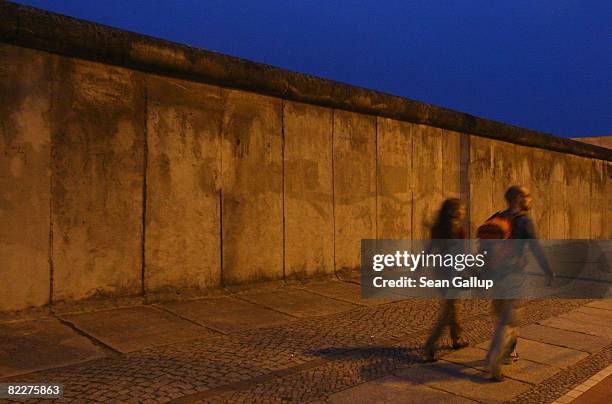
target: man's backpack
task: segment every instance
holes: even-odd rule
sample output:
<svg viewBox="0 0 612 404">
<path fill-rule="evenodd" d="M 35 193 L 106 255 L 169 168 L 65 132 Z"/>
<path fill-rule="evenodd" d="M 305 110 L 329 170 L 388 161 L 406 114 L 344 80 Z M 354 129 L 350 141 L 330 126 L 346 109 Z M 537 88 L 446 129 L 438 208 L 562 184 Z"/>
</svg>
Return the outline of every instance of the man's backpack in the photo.
<svg viewBox="0 0 612 404">
<path fill-rule="evenodd" d="M 509 242 L 499 243 L 486 241 L 489 240 L 501 240 L 510 239 L 512 232 L 512 227 L 513 221 L 519 217 L 525 214 L 521 212 L 513 215 L 502 215 L 501 212 L 497 212 L 477 228 L 477 237 L 481 240 L 480 245 L 480 251 L 485 250 L 489 252 L 487 261 L 490 268 L 495 268 L 509 262 L 513 254 L 514 243 Z"/>
<path fill-rule="evenodd" d="M 477 237 L 480 239 L 509 239 L 512 232 L 512 222 L 521 214 L 514 215 L 502 216 L 501 212 L 497 212 L 484 222 L 477 230 Z"/>
</svg>

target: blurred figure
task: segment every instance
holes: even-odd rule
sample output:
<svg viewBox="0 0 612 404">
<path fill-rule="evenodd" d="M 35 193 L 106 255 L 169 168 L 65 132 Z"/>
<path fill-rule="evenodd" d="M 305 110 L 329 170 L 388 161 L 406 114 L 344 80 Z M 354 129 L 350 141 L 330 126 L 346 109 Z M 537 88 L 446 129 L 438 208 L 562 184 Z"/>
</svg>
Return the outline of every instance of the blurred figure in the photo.
<svg viewBox="0 0 612 404">
<path fill-rule="evenodd" d="M 492 238 L 507 239 L 525 239 L 525 242 L 517 242 L 512 244 L 512 250 L 510 255 L 504 258 L 502 263 L 490 270 L 506 273 L 504 279 L 508 279 L 513 276 L 519 276 L 525 264 L 524 255 L 524 245 L 528 244 L 547 278 L 547 284 L 551 285 L 554 275 L 536 237 L 535 226 L 528 213 L 531 209 L 532 199 L 527 188 L 515 185 L 508 188 L 504 195 L 509 208 L 495 214 L 482 226 L 478 230 L 478 236 L 482 239 Z M 485 362 L 491 374 L 491 379 L 495 381 L 503 381 L 502 364 L 510 364 L 519 358 L 516 348 L 518 336 L 516 329 L 516 300 L 512 299 L 493 300 L 493 309 L 497 319 L 497 324 Z M 490 236 L 497 225 L 499 236 Z"/>
<path fill-rule="evenodd" d="M 458 198 L 449 198 L 444 201 L 439 211 L 435 222 L 431 230 L 431 241 L 427 249 L 427 253 L 436 252 L 442 254 L 447 253 L 450 247 L 447 240 L 456 239 L 466 239 L 466 232 L 463 226 L 466 210 L 465 205 Z M 468 346 L 468 341 L 463 335 L 462 329 L 459 323 L 459 318 L 461 306 L 461 301 L 457 299 L 446 299 L 443 303 L 442 311 L 438 320 L 425 344 L 424 351 L 424 360 L 430 362 L 436 360 L 435 356 L 437 347 L 436 344 L 446 327 L 450 327 L 450 333 L 452 341 L 452 348 L 457 349 Z"/>
</svg>

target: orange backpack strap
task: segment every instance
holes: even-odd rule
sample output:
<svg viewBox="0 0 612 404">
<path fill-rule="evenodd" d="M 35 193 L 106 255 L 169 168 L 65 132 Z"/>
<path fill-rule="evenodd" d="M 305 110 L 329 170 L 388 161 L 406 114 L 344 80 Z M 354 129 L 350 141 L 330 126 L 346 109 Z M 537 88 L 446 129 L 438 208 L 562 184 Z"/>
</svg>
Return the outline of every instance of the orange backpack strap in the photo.
<svg viewBox="0 0 612 404">
<path fill-rule="evenodd" d="M 485 223 L 486 222 L 501 214 L 501 211 L 498 211 L 496 212 L 487 219 L 486 219 Z"/>
</svg>

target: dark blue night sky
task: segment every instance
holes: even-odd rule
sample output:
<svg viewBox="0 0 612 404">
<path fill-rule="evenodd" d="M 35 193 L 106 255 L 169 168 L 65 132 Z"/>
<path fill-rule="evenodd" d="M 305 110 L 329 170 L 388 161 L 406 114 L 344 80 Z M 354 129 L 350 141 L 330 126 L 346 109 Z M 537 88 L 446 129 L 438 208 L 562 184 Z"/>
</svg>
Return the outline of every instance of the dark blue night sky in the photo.
<svg viewBox="0 0 612 404">
<path fill-rule="evenodd" d="M 25 0 L 19 2 L 68 15 L 322 77 L 370 88 L 501 121 L 562 136 L 612 135 L 612 1 L 566 0 L 460 1 L 404 0 L 388 1 L 284 0 L 238 1 L 222 0 L 208 1 L 186 0 L 117 0 L 95 1 L 73 0 Z"/>
</svg>

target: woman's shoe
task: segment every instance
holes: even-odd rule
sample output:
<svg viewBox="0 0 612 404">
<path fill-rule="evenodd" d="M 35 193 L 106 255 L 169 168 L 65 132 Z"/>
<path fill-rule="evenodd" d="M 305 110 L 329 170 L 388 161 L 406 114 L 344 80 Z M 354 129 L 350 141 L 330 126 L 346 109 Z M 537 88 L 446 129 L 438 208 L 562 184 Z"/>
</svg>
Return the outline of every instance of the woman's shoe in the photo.
<svg viewBox="0 0 612 404">
<path fill-rule="evenodd" d="M 461 337 L 452 342 L 452 348 L 456 350 L 459 349 L 469 346 L 469 341 L 466 339 L 462 337 Z"/>
<path fill-rule="evenodd" d="M 434 347 L 430 345 L 426 345 L 424 348 L 424 361 L 427 362 L 436 362 L 437 360 L 435 356 L 435 351 Z"/>
</svg>

